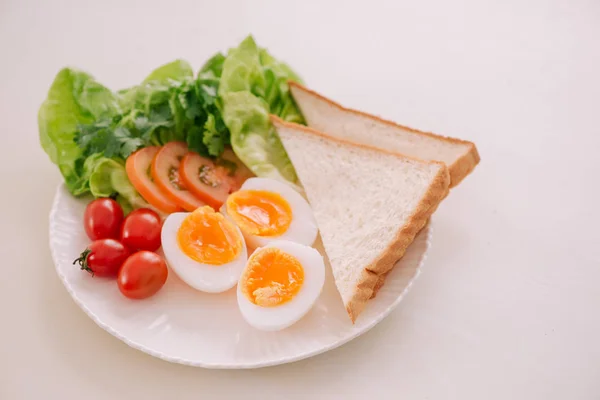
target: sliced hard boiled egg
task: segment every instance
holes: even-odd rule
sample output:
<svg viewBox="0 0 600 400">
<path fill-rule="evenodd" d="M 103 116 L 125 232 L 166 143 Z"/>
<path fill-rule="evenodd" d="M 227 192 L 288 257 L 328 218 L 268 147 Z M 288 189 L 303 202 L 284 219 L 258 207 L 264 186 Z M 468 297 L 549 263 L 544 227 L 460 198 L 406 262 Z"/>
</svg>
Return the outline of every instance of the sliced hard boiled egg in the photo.
<svg viewBox="0 0 600 400">
<path fill-rule="evenodd" d="M 231 194 L 227 199 L 221 210 L 239 226 L 250 248 L 263 246 L 275 240 L 287 240 L 306 245 L 313 245 L 319 231 L 310 206 L 306 200 L 295 190 L 290 186 L 282 182 L 271 179 L 254 177 L 245 181 L 240 190 Z"/>
<path fill-rule="evenodd" d="M 319 252 L 313 248 L 297 243 L 286 241 L 273 241 L 264 247 L 258 248 L 250 257 L 239 279 L 237 290 L 237 299 L 240 310 L 245 320 L 252 326 L 258 329 L 268 331 L 280 330 L 290 326 L 303 317 L 312 307 L 319 296 L 323 287 L 325 279 L 325 269 L 323 259 Z"/>
<path fill-rule="evenodd" d="M 169 265 L 176 274 L 191 287 L 201 291 L 213 293 L 223 292 L 235 286 L 247 261 L 247 250 L 241 233 L 238 227 L 225 217 L 208 206 L 203 206 L 190 213 L 175 213 L 168 216 L 163 225 L 161 236 L 163 251 Z"/>
</svg>

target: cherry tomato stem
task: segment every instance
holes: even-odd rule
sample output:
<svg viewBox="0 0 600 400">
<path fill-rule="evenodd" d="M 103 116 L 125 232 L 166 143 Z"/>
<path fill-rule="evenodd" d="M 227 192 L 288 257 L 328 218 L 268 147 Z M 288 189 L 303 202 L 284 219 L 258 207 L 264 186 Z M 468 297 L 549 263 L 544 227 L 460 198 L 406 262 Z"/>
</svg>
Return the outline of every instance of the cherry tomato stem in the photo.
<svg viewBox="0 0 600 400">
<path fill-rule="evenodd" d="M 125 261 L 130 255 L 130 251 L 121 243 L 113 239 L 101 239 L 93 242 L 82 252 L 78 258 L 74 260 L 73 264 L 79 264 L 81 270 L 84 270 L 92 274 L 92 276 L 111 277 L 117 276 L 119 270 Z"/>
</svg>

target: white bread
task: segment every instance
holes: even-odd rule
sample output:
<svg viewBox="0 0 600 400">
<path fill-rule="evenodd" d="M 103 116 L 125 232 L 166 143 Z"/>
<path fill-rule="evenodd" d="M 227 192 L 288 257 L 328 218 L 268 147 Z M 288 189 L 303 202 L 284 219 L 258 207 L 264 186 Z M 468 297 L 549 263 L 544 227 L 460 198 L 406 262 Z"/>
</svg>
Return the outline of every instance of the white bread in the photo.
<svg viewBox="0 0 600 400">
<path fill-rule="evenodd" d="M 334 138 L 304 126 L 286 122 L 272 115 L 272 121 L 291 160 L 316 218 L 325 250 L 330 262 L 337 287 L 350 318 L 354 322 L 372 296 L 380 278 L 390 270 L 401 257 L 448 191 L 450 179 L 446 166 L 442 163 L 419 160 Z"/>
<path fill-rule="evenodd" d="M 451 179 L 451 188 L 459 183 L 473 170 L 480 160 L 476 147 L 472 142 L 446 137 L 427 132 L 420 131 L 397 124 L 363 112 L 346 108 L 331 100 L 295 82 L 290 82 L 290 90 L 309 127 L 336 137 L 358 143 L 368 145 L 420 159 L 444 162 L 449 168 Z"/>
</svg>

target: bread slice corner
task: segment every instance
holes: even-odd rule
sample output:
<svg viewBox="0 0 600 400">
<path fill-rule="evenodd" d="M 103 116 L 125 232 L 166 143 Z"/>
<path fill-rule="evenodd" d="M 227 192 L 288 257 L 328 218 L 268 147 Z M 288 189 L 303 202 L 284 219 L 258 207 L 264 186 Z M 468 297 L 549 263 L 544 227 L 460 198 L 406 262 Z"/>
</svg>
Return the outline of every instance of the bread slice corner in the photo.
<svg viewBox="0 0 600 400">
<path fill-rule="evenodd" d="M 425 161 L 332 137 L 326 134 L 304 126 L 286 122 L 272 115 L 271 119 L 290 158 L 314 213 L 335 280 L 336 285 L 350 319 L 354 323 L 385 276 L 402 256 L 449 190 L 450 176 L 444 162 Z"/>
</svg>

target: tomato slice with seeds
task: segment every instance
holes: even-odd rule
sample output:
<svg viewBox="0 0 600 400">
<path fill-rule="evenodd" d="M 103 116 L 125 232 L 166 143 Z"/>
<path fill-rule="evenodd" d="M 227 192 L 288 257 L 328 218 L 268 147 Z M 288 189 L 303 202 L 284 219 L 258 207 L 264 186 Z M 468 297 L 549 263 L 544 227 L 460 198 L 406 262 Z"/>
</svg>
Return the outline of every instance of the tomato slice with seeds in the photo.
<svg viewBox="0 0 600 400">
<path fill-rule="evenodd" d="M 146 201 L 159 210 L 166 213 L 171 213 L 181 211 L 180 207 L 166 196 L 153 181 L 150 175 L 151 164 L 155 156 L 161 148 L 152 146 L 140 149 L 128 157 L 126 161 L 126 171 L 129 179 L 135 188 Z"/>
<path fill-rule="evenodd" d="M 187 145 L 182 142 L 169 142 L 160 149 L 152 161 L 151 174 L 156 184 L 165 195 L 172 201 L 187 211 L 193 211 L 197 208 L 206 204 L 189 191 L 187 189 L 185 184 L 180 178 L 179 168 L 182 160 L 189 151 Z"/>
<path fill-rule="evenodd" d="M 238 190 L 244 181 L 252 175 L 249 169 L 244 165 L 240 161 L 231 150 L 227 149 L 222 156 L 214 160 L 199 155 L 199 154 L 192 152 L 187 153 L 182 159 L 179 170 L 181 179 L 189 191 L 216 210 L 220 208 L 230 194 Z"/>
</svg>

